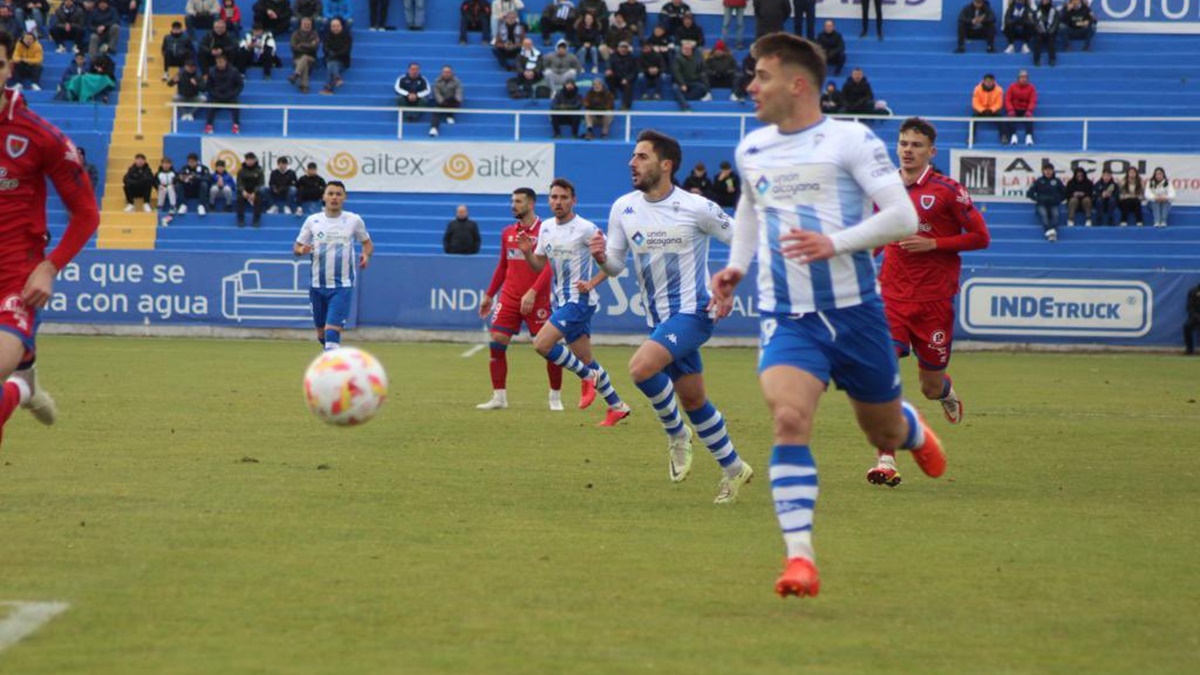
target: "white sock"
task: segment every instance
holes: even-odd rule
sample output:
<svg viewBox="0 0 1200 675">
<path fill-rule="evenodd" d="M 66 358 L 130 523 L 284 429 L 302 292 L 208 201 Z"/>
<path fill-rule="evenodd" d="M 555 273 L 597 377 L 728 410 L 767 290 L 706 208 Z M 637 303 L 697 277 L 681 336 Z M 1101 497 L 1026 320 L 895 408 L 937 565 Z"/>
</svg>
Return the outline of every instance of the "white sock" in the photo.
<svg viewBox="0 0 1200 675">
<path fill-rule="evenodd" d="M 27 404 L 32 394 L 30 387 L 25 381 L 18 377 L 11 377 L 8 381 L 15 383 L 18 389 L 19 393 L 18 401 L 19 405 L 23 405 Z"/>
</svg>

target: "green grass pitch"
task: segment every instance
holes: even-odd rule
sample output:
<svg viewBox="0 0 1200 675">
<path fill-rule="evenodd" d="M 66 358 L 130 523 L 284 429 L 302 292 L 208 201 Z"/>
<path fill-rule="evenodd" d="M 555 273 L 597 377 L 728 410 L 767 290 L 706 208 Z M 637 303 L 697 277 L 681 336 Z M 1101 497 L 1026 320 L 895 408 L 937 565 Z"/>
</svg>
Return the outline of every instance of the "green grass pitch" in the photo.
<svg viewBox="0 0 1200 675">
<path fill-rule="evenodd" d="M 390 373 L 392 395 L 378 418 L 361 428 L 337 429 L 320 424 L 303 406 L 299 380 L 317 345 L 297 342 L 48 337 L 41 339 L 41 380 L 60 402 L 61 423 L 47 430 L 19 410 L 0 448 L 0 601 L 64 601 L 70 609 L 0 655 L 0 672 L 28 674 L 229 673 L 1194 673 L 1200 598 L 1196 485 L 1200 482 L 1200 362 L 1167 355 L 957 354 L 951 368 L 968 413 L 961 427 L 947 426 L 933 402 L 918 403 L 949 448 L 950 468 L 942 480 L 927 480 L 902 456 L 903 486 L 887 490 L 863 480 L 873 459 L 839 391 L 824 397 L 812 445 L 822 473 L 815 534 L 822 579 L 820 598 L 783 601 L 771 592 L 783 554 L 766 481 L 772 428 L 757 387 L 752 349 L 707 350 L 709 395 L 725 414 L 734 442 L 759 473 L 735 506 L 713 506 L 719 470 L 699 447 L 692 477 L 680 486 L 668 482 L 663 432 L 624 372 L 631 347 L 597 349 L 636 414 L 617 429 L 595 428 L 603 410 L 548 412 L 544 366 L 527 345 L 510 348 L 509 410 L 475 411 L 489 393 L 485 352 L 464 359 L 462 344 L 369 344 Z M 565 400 L 573 407 L 578 384 L 568 373 Z M 916 392 L 912 360 L 903 365 L 908 391 Z"/>
</svg>

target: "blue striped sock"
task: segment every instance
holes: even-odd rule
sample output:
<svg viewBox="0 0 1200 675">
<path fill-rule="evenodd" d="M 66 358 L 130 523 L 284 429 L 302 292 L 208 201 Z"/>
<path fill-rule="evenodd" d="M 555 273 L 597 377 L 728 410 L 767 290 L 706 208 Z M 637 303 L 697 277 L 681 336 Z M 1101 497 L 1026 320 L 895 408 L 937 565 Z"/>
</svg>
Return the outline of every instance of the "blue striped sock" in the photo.
<svg viewBox="0 0 1200 675">
<path fill-rule="evenodd" d="M 561 344 L 555 344 L 545 358 L 550 361 L 567 369 L 573 372 L 582 379 L 590 375 L 590 369 L 565 346 Z"/>
<path fill-rule="evenodd" d="M 707 399 L 701 408 L 686 412 L 695 430 L 711 454 L 718 462 L 728 476 L 734 476 L 741 471 L 742 463 L 727 432 L 725 423 L 722 415 Z"/>
<path fill-rule="evenodd" d="M 773 449 L 770 472 L 772 497 L 787 551 L 787 559 L 801 557 L 816 561 L 812 542 L 813 517 L 818 493 L 818 481 L 817 468 L 808 445 L 776 445 Z"/>
<path fill-rule="evenodd" d="M 901 447 L 903 449 L 912 449 L 917 448 L 924 444 L 925 439 L 924 430 L 916 409 L 908 401 L 901 401 L 902 411 L 908 425 L 908 429 L 905 440 Z"/>
<path fill-rule="evenodd" d="M 612 385 L 607 371 L 596 361 L 592 361 L 589 365 L 590 369 L 597 372 L 596 389 L 610 407 L 619 405 L 622 401 Z"/>
<path fill-rule="evenodd" d="M 676 403 L 673 385 L 669 377 L 660 372 L 650 378 L 635 384 L 651 402 L 667 434 L 671 436 L 680 436 L 683 432 L 684 424 Z"/>
<path fill-rule="evenodd" d="M 945 399 L 950 393 L 952 389 L 952 379 L 947 375 L 943 375 L 943 388 L 939 399 Z"/>
</svg>

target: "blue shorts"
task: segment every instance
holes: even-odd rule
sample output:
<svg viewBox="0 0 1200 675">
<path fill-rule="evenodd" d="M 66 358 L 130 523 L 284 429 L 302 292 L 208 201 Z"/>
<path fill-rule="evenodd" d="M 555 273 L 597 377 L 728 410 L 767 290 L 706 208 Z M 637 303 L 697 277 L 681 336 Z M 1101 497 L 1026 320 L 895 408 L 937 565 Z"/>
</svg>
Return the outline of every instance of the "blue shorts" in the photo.
<svg viewBox="0 0 1200 675">
<path fill-rule="evenodd" d="M 343 329 L 348 320 L 353 293 L 353 287 L 326 289 L 310 288 L 310 298 L 313 310 L 313 317 L 314 325 L 318 328 L 332 328 Z"/>
<path fill-rule="evenodd" d="M 881 301 L 876 299 L 854 307 L 805 314 L 800 316 L 763 315 L 761 322 L 759 373 L 776 365 L 792 366 L 808 372 L 828 385 L 830 378 L 853 399 L 866 403 L 885 403 L 901 396 L 901 383 L 898 365 Z"/>
<path fill-rule="evenodd" d="M 598 306 L 572 302 L 561 306 L 554 310 L 549 319 L 549 323 L 554 326 L 563 334 L 566 344 L 571 344 L 582 337 L 590 336 L 590 322 Z"/>
<path fill-rule="evenodd" d="M 715 327 L 714 321 L 706 314 L 677 314 L 656 326 L 650 335 L 650 339 L 664 346 L 671 354 L 673 361 L 662 371 L 675 381 L 685 375 L 703 373 L 703 365 L 699 348 L 708 341 Z"/>
</svg>

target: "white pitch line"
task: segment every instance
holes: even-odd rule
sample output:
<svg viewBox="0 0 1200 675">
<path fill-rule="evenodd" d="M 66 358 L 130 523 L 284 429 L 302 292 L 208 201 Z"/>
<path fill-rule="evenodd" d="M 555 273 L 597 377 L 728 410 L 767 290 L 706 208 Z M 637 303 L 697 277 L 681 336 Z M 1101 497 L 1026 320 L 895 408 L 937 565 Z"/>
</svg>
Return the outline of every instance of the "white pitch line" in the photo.
<svg viewBox="0 0 1200 675">
<path fill-rule="evenodd" d="M 476 345 L 465 351 L 461 354 L 462 358 L 468 358 L 488 347 L 485 345 L 480 345 Z"/>
<path fill-rule="evenodd" d="M 70 604 L 63 602 L 0 602 L 0 606 L 6 606 L 16 608 L 11 614 L 0 621 L 0 651 L 4 650 L 36 631 L 40 627 L 68 609 Z"/>
</svg>

